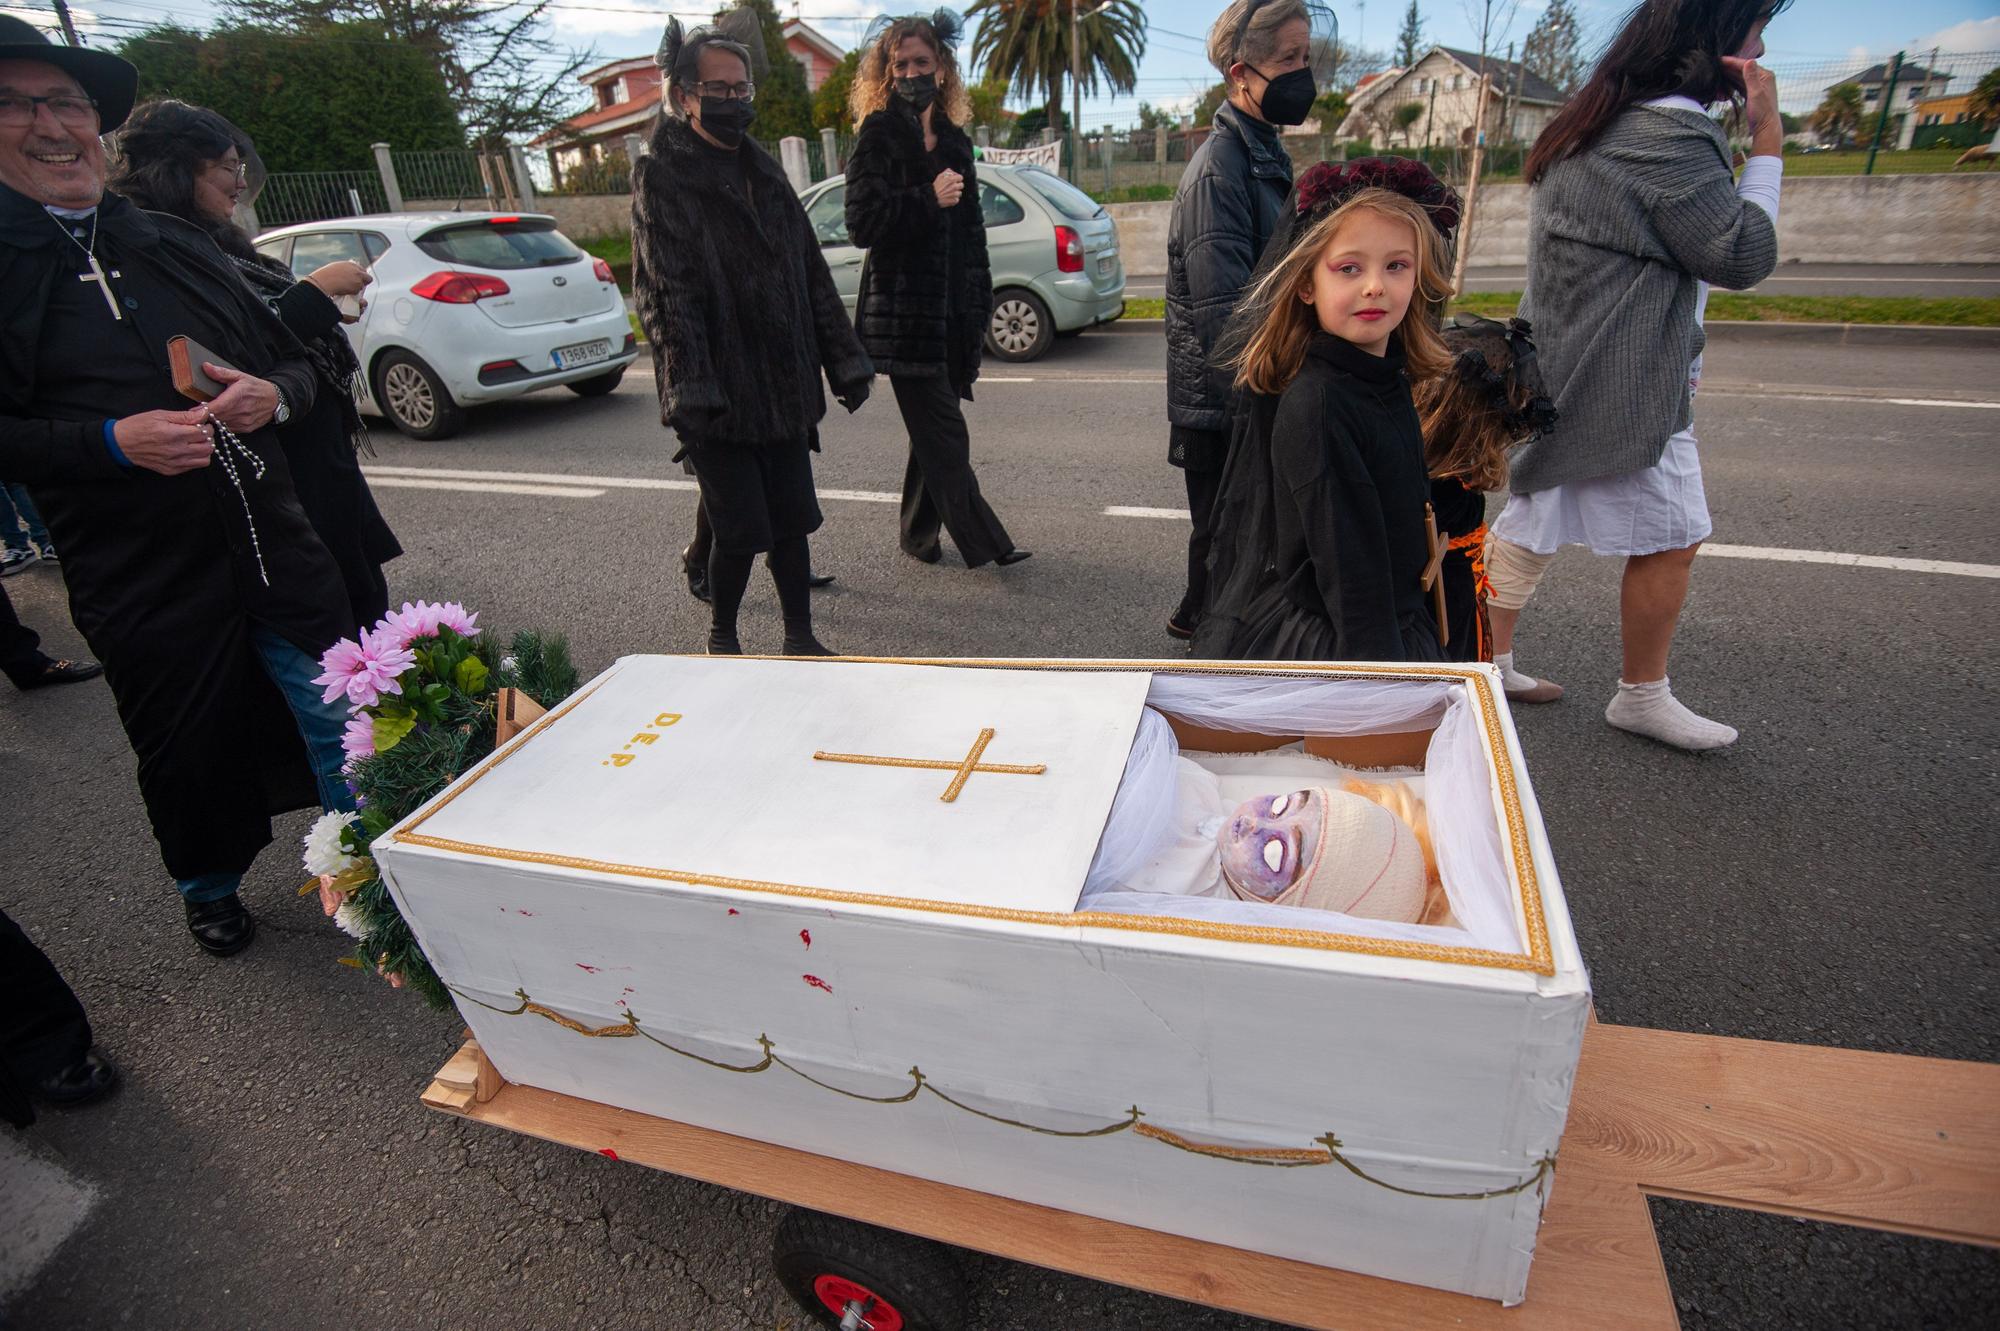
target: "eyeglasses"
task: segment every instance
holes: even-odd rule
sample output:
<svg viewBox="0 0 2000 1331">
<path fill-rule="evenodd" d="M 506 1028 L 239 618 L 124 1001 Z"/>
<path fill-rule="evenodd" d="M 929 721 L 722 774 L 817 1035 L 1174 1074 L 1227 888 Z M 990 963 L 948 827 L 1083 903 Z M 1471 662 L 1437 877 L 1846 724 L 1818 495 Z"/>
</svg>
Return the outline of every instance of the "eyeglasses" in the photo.
<svg viewBox="0 0 2000 1331">
<path fill-rule="evenodd" d="M 751 82 L 732 83 L 719 81 L 697 82 L 692 85 L 698 96 L 715 99 L 748 101 L 754 99 L 755 85 Z"/>
<path fill-rule="evenodd" d="M 247 163 L 240 161 L 232 163 L 219 159 L 210 163 L 206 169 L 219 171 L 231 175 L 238 183 L 247 180 Z"/>
<path fill-rule="evenodd" d="M 46 105 L 58 122 L 75 127 L 92 126 L 97 122 L 97 101 L 89 96 L 61 94 L 50 96 L 35 96 L 8 93 L 0 95 L 0 125 L 19 127 L 31 125 L 35 120 L 38 107 Z"/>
</svg>

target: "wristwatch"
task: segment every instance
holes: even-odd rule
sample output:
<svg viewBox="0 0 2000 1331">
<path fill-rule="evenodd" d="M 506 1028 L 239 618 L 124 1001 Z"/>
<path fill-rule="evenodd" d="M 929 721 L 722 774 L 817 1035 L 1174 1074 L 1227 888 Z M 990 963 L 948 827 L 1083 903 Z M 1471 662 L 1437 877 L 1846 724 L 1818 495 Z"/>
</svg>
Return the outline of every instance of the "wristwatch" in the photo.
<svg viewBox="0 0 2000 1331">
<path fill-rule="evenodd" d="M 276 404 L 273 414 L 274 422 L 281 425 L 289 421 L 291 414 L 291 409 L 283 394 L 282 389 L 276 389 Z"/>
</svg>

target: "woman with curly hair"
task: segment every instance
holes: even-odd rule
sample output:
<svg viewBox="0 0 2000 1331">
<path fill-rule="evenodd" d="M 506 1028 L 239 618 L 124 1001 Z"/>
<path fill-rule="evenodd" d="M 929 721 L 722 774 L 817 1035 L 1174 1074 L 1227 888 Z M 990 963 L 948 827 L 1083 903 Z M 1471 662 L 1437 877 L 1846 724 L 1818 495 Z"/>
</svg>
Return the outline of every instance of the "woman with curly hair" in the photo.
<svg viewBox="0 0 2000 1331">
<path fill-rule="evenodd" d="M 959 399 L 971 401 L 992 304 L 991 277 L 971 141 L 960 126 L 971 114 L 953 50 L 963 25 L 953 12 L 941 8 L 932 15 L 879 19 L 865 45 L 849 101 L 859 134 L 846 174 L 846 222 L 853 244 L 869 250 L 860 285 L 857 319 L 863 344 L 877 369 L 888 375 L 911 442 L 901 504 L 901 549 L 925 563 L 941 559 L 940 527 L 949 531 L 968 568 L 1026 560 L 981 492 L 970 462 L 970 440 Z"/>
</svg>

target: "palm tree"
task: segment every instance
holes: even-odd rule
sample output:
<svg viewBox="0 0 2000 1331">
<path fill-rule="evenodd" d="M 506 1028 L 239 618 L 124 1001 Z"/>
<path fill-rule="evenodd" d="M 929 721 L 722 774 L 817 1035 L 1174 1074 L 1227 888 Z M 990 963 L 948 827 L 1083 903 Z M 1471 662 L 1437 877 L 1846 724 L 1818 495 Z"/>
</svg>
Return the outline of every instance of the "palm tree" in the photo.
<svg viewBox="0 0 2000 1331">
<path fill-rule="evenodd" d="M 1024 98 L 1045 94 L 1052 124 L 1057 121 L 1070 68 L 1072 11 L 1090 0 L 974 0 L 966 9 L 967 18 L 979 21 L 971 46 L 971 63 L 980 79 L 1005 79 L 1013 93 Z M 1079 25 L 1084 90 L 1095 95 L 1101 78 L 1114 92 L 1130 93 L 1136 88 L 1136 69 L 1145 49 L 1146 18 L 1137 0 L 1110 0 L 1100 10 L 1085 9 Z"/>
<path fill-rule="evenodd" d="M 1808 119 L 1809 126 L 1821 136 L 1833 139 L 1837 146 L 1844 147 L 1850 137 L 1860 126 L 1863 116 L 1863 91 L 1857 83 L 1847 82 L 1828 89 L 1824 100 Z"/>
</svg>

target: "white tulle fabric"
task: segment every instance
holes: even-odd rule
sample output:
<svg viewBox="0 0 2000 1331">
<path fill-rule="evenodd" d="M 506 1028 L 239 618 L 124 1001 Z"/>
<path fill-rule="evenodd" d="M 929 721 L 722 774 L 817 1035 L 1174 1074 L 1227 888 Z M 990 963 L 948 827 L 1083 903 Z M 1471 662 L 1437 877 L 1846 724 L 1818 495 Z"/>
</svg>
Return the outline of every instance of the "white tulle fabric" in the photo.
<svg viewBox="0 0 2000 1331">
<path fill-rule="evenodd" d="M 1524 951 L 1475 704 L 1464 685 L 1436 681 L 1280 680 L 1157 674 L 1078 909 L 1332 932 L 1512 952 Z M 1393 923 L 1220 896 L 1133 890 L 1130 883 L 1167 844 L 1186 831 L 1171 826 L 1186 765 L 1162 711 L 1207 728 L 1277 735 L 1352 736 L 1405 732 L 1435 726 L 1420 779 L 1442 881 L 1460 928 Z M 1276 790 L 1302 775 L 1301 766 L 1322 762 L 1293 751 L 1288 754 L 1212 756 L 1206 766 L 1239 791 L 1250 768 L 1268 767 Z"/>
</svg>

